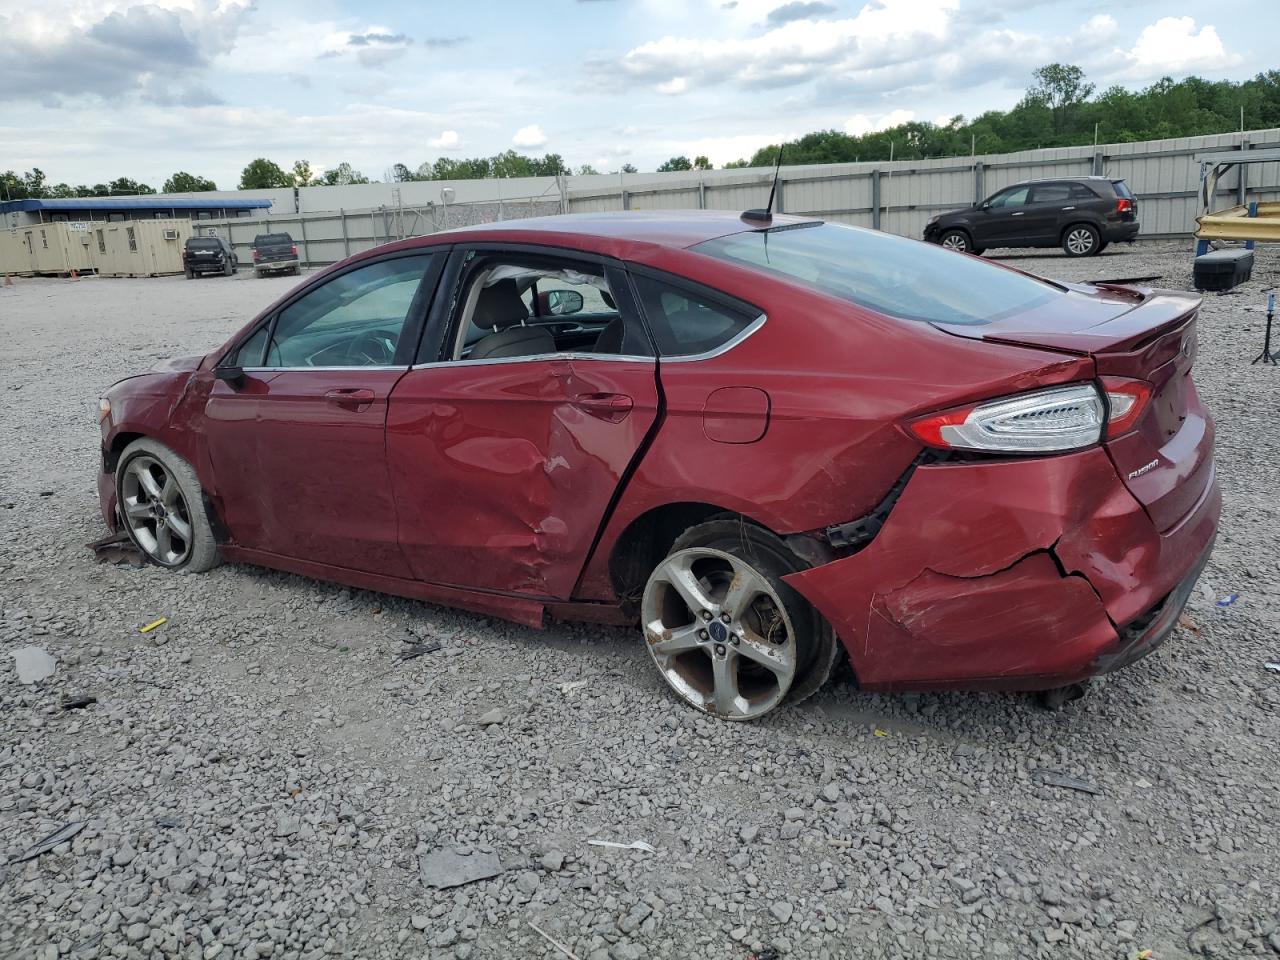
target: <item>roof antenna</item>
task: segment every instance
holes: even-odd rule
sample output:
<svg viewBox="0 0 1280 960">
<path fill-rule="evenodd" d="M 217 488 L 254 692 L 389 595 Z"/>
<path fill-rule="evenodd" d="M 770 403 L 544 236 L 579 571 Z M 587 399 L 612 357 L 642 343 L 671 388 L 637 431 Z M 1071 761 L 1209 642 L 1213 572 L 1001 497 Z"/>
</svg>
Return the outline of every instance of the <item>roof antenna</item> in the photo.
<svg viewBox="0 0 1280 960">
<path fill-rule="evenodd" d="M 775 166 L 775 172 L 767 206 L 763 209 L 748 209 L 741 215 L 741 219 L 766 223 L 772 222 L 772 209 L 775 197 L 780 172 L 780 168 L 783 155 L 784 145 L 780 145 Z"/>
</svg>

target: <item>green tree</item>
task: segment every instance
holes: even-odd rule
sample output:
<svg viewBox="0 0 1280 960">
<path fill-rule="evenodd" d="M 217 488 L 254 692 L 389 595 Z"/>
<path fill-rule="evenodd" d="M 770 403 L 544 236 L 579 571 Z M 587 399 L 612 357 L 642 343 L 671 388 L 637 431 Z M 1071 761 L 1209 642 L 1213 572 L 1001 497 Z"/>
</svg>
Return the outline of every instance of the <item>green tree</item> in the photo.
<svg viewBox="0 0 1280 960">
<path fill-rule="evenodd" d="M 693 169 L 693 165 L 687 156 L 681 155 L 669 159 L 657 167 L 657 172 L 689 171 Z"/>
<path fill-rule="evenodd" d="M 273 161 L 263 158 L 257 158 L 249 163 L 242 171 L 238 189 L 269 189 L 290 187 L 294 185 L 293 177 Z"/>
<path fill-rule="evenodd" d="M 625 174 L 633 174 L 639 172 L 636 166 L 630 163 L 624 163 L 621 168 L 621 172 Z"/>
<path fill-rule="evenodd" d="M 590 164 L 581 164 L 576 173 L 581 176 L 586 175 L 595 175 L 599 172 Z"/>
<path fill-rule="evenodd" d="M 1079 66 L 1051 63 L 1038 68 L 1032 74 L 1033 83 L 1027 90 L 1027 101 L 1043 103 L 1051 110 L 1054 133 L 1059 133 L 1066 129 L 1070 116 L 1076 107 L 1091 96 L 1095 88 L 1093 84 L 1086 81 L 1084 73 Z"/>
<path fill-rule="evenodd" d="M 397 163 L 393 166 L 391 175 L 393 182 L 403 183 L 404 182 L 410 182 L 418 179 L 415 173 L 402 163 Z"/>
<path fill-rule="evenodd" d="M 156 193 L 155 189 L 150 186 L 127 177 L 120 177 L 110 182 L 109 187 L 113 195 L 146 195 Z"/>
<path fill-rule="evenodd" d="M 165 181 L 162 192 L 171 193 L 205 192 L 217 190 L 217 186 L 212 180 L 185 172 L 180 171 L 175 173 Z"/>
<path fill-rule="evenodd" d="M 320 179 L 320 183 L 324 185 L 343 185 L 366 184 L 371 181 L 359 171 L 354 169 L 348 162 L 341 162 L 336 167 L 326 170 Z"/>
<path fill-rule="evenodd" d="M 693 159 L 693 169 L 703 171 L 712 170 L 713 166 L 706 155 L 699 155 Z"/>
<path fill-rule="evenodd" d="M 294 186 L 301 187 L 310 186 L 316 184 L 316 177 L 310 164 L 306 159 L 294 161 L 291 173 Z"/>
</svg>

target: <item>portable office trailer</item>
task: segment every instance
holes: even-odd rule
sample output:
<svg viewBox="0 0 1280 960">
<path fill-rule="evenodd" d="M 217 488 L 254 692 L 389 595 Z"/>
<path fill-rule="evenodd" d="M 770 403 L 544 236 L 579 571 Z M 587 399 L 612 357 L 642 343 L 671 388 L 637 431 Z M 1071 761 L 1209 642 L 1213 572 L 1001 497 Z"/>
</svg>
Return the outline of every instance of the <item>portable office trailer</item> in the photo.
<svg viewBox="0 0 1280 960">
<path fill-rule="evenodd" d="M 90 247 L 97 272 L 103 276 L 149 276 L 183 272 L 182 254 L 186 239 L 193 235 L 192 221 L 185 219 L 148 220 L 96 222 L 90 224 Z"/>
<path fill-rule="evenodd" d="M 95 272 L 104 276 L 150 276 L 183 272 L 182 255 L 185 240 L 193 234 L 192 221 L 185 219 L 36 223 L 0 232 L 0 273 L 65 275 L 71 272 Z"/>
</svg>

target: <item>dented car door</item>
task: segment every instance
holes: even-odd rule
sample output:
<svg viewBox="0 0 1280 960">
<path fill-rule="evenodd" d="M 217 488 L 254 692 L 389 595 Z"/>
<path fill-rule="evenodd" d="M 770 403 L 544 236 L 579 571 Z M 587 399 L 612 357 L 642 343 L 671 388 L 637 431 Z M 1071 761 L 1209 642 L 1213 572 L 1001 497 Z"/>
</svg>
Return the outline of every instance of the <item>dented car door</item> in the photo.
<svg viewBox="0 0 1280 960">
<path fill-rule="evenodd" d="M 400 542 L 415 577 L 430 582 L 558 599 L 569 599 L 620 485 L 658 417 L 656 362 L 651 356 L 564 351 L 493 359 L 434 361 L 417 364 L 397 383 L 390 399 L 387 423 L 387 455 L 400 525 Z"/>
</svg>

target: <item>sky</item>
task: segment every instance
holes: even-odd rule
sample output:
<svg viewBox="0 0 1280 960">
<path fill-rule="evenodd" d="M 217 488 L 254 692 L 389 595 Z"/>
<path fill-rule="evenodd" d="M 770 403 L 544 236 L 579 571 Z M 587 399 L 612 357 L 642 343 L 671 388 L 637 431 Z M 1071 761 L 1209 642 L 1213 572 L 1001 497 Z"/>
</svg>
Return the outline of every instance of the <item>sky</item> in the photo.
<svg viewBox="0 0 1280 960">
<path fill-rule="evenodd" d="M 1053 61 L 1077 63 L 1100 90 L 1112 84 L 1140 87 L 1167 75 L 1243 79 L 1276 65 L 1267 41 L 1280 31 L 1280 1 L 1248 0 L 1225 4 L 1132 0 L 573 0 L 390 3 L 383 0 L 117 0 L 0 0 L 0 170 L 42 168 L 51 182 L 96 183 L 126 175 L 158 187 L 177 169 L 212 178 L 224 189 L 233 189 L 246 162 L 263 155 L 286 168 L 304 158 L 318 171 L 345 161 L 375 180 L 386 178 L 393 164 L 517 151 L 536 155 L 558 152 L 569 165 L 613 172 L 626 162 L 648 171 L 672 155 L 707 155 L 716 166 L 812 130 L 834 128 L 857 134 L 912 119 L 936 121 L 1014 106 L 1038 66 Z"/>
</svg>

